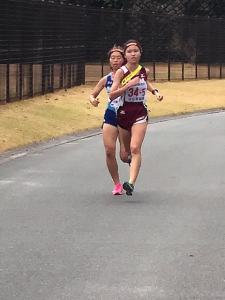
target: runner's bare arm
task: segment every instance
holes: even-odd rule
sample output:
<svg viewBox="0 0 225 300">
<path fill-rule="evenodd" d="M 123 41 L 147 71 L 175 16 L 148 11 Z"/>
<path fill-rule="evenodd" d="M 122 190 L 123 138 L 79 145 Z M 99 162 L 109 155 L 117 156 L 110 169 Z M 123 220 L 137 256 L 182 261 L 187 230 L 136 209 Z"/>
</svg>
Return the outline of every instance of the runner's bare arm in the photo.
<svg viewBox="0 0 225 300">
<path fill-rule="evenodd" d="M 151 92 L 151 93 L 157 97 L 157 100 L 161 101 L 162 99 L 163 101 L 163 96 L 162 94 L 158 92 L 158 90 L 153 87 L 153 86 L 149 81 L 148 79 L 147 82 L 147 90 Z"/>
<path fill-rule="evenodd" d="M 107 77 L 108 76 L 103 76 L 105 77 L 101 78 L 95 87 L 92 93 L 89 98 L 90 102 L 93 106 L 97 107 L 100 102 L 98 96 L 100 93 L 104 88 L 106 83 Z"/>
<path fill-rule="evenodd" d="M 121 82 L 123 78 L 123 74 L 124 74 L 122 70 L 120 69 L 116 71 L 114 78 L 113 84 L 111 88 L 111 90 L 109 94 L 109 97 L 111 101 L 122 95 L 127 89 L 128 88 L 133 85 L 138 84 L 140 81 L 139 77 L 136 77 L 130 80 L 127 84 L 122 87 L 119 87 Z"/>
</svg>

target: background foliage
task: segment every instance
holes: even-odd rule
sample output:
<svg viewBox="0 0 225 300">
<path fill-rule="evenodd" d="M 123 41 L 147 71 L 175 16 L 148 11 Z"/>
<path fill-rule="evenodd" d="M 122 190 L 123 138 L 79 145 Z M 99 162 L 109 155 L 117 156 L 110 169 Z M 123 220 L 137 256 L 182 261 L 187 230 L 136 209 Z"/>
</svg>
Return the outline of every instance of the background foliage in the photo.
<svg viewBox="0 0 225 300">
<path fill-rule="evenodd" d="M 120 9 L 143 10 L 158 13 L 169 13 L 173 15 L 203 16 L 225 18 L 225 1 L 223 0 L 174 0 L 125 0 L 53 0 L 56 2 L 61 2 L 74 4 L 85 5 L 89 7 L 99 7 Z"/>
</svg>

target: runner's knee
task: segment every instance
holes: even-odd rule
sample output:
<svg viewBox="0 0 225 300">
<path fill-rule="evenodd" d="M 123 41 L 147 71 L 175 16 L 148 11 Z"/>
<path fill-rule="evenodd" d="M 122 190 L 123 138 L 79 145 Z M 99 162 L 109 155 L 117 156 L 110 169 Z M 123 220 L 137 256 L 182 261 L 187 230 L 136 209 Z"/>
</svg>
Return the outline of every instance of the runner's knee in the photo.
<svg viewBox="0 0 225 300">
<path fill-rule="evenodd" d="M 131 155 L 136 155 L 141 154 L 141 147 L 135 146 L 131 146 Z"/>
<path fill-rule="evenodd" d="M 111 146 L 105 146 L 105 151 L 106 155 L 108 158 L 115 157 L 116 148 Z"/>
</svg>

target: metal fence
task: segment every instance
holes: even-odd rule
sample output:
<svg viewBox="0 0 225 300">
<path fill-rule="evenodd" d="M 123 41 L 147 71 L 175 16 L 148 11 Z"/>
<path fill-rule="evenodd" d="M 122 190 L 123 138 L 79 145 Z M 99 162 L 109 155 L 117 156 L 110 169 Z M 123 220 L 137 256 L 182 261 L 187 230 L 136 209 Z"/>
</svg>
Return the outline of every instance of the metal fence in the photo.
<svg viewBox="0 0 225 300">
<path fill-rule="evenodd" d="M 126 40 L 134 38 L 139 40 L 143 48 L 142 63 L 145 66 L 150 68 L 150 76 L 152 80 L 185 80 L 198 79 L 225 78 L 225 19 L 213 18 L 183 16 L 179 16 L 167 14 L 159 14 L 140 11 L 128 12 L 105 9 L 98 10 L 94 9 L 89 9 L 87 13 L 87 30 L 86 77 L 86 81 L 92 81 L 106 73 L 109 69 L 106 63 L 107 52 L 114 43 L 123 44 Z"/>
<path fill-rule="evenodd" d="M 42 2 L 9 0 L 0 2 L 0 103 L 8 102 L 31 97 L 35 95 L 53 92 L 54 90 L 81 84 L 85 82 L 85 9 L 80 7 L 79 9 L 75 6 L 63 5 L 52 3 Z"/>
<path fill-rule="evenodd" d="M 143 47 L 142 64 L 150 69 L 150 79 L 155 80 L 179 80 L 225 78 L 225 19 L 179 16 L 167 14 L 161 14 L 139 11 L 129 11 L 94 8 L 36 0 L 2 0 L 0 4 L 0 104 L 26 98 L 60 89 L 98 80 L 109 71 L 107 59 L 107 52 L 115 44 L 122 44 L 129 39 L 138 39 Z"/>
</svg>

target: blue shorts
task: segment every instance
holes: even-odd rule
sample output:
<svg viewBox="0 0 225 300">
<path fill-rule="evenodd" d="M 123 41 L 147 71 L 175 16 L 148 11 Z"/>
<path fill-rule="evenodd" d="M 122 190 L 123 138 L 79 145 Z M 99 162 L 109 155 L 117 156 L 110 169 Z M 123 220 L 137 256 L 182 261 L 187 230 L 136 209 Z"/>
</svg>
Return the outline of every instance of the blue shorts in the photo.
<svg viewBox="0 0 225 300">
<path fill-rule="evenodd" d="M 110 109 L 106 109 L 104 116 L 104 119 L 102 127 L 103 127 L 104 124 L 109 124 L 113 126 L 117 127 L 117 121 L 116 112 Z"/>
</svg>

